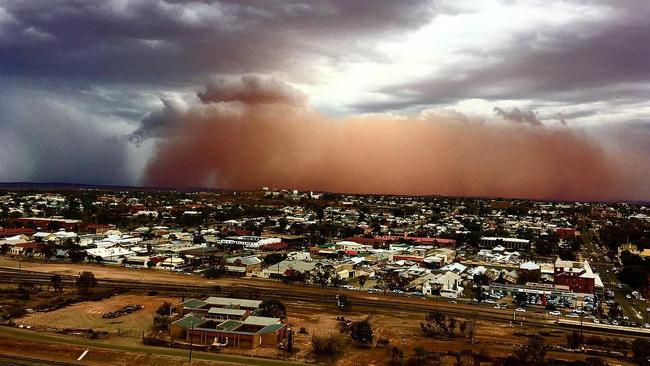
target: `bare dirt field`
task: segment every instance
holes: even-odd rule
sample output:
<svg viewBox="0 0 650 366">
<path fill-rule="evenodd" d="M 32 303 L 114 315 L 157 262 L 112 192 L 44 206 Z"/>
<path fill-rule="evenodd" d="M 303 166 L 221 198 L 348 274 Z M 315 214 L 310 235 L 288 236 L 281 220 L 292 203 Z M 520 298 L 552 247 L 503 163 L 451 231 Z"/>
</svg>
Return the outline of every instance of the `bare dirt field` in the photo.
<svg viewBox="0 0 650 366">
<path fill-rule="evenodd" d="M 148 332 L 151 328 L 154 314 L 160 305 L 165 301 L 175 304 L 179 302 L 178 298 L 154 296 L 132 295 L 127 294 L 115 296 L 101 301 L 90 301 L 74 304 L 64 308 L 49 312 L 32 313 L 14 321 L 18 324 L 22 324 L 41 329 L 54 328 L 60 329 L 71 328 L 77 329 L 81 328 L 92 329 L 96 331 L 103 331 L 113 334 L 121 334 L 125 336 L 140 337 L 143 331 Z M 115 318 L 102 318 L 103 313 L 120 309 L 126 305 L 142 305 L 143 309 L 130 314 Z"/>
</svg>

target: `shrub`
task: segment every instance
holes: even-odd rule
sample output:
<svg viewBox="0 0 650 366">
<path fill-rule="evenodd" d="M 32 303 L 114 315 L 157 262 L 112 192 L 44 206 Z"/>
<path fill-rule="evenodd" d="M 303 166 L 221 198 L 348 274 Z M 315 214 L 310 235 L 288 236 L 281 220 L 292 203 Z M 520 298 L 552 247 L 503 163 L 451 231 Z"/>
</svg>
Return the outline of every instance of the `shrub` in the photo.
<svg viewBox="0 0 650 366">
<path fill-rule="evenodd" d="M 311 340 L 312 351 L 315 355 L 322 356 L 330 356 L 337 357 L 343 354 L 345 350 L 347 343 L 344 338 L 340 336 L 333 333 L 326 335 L 318 335 L 316 334 L 312 335 Z"/>
</svg>

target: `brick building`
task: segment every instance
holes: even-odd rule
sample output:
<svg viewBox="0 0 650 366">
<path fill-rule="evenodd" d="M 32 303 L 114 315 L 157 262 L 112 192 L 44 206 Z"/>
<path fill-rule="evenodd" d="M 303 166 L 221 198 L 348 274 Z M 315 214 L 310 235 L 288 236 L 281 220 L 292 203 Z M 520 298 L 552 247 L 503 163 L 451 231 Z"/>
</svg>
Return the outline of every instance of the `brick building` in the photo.
<svg viewBox="0 0 650 366">
<path fill-rule="evenodd" d="M 596 285 L 596 274 L 594 274 L 589 264 L 586 260 L 582 262 L 566 261 L 559 258 L 555 261 L 554 270 L 554 283 L 557 285 L 563 285 L 568 286 L 570 290 L 577 293 L 590 294 L 594 293 Z"/>
</svg>

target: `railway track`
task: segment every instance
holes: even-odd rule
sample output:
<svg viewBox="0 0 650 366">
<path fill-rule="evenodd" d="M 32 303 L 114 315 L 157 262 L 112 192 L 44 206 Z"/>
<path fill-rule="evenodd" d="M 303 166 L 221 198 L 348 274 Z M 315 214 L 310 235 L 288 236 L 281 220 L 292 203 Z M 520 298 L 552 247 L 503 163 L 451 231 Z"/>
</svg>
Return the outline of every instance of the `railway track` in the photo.
<svg viewBox="0 0 650 366">
<path fill-rule="evenodd" d="M 47 360 L 30 357 L 23 356 L 7 355 L 0 355 L 0 366 L 77 366 L 82 364 L 76 363 L 65 362 L 59 361 Z"/>
<path fill-rule="evenodd" d="M 137 291 L 157 291 L 172 295 L 187 296 L 211 295 L 228 296 L 232 294 L 250 298 L 277 299 L 291 303 L 305 303 L 320 304 L 325 303 L 334 305 L 337 294 L 345 293 L 354 307 L 367 308 L 370 312 L 379 310 L 387 312 L 413 312 L 425 314 L 433 310 L 437 310 L 446 314 L 459 317 L 475 317 L 481 320 L 508 323 L 512 320 L 512 314 L 490 308 L 478 308 L 472 305 L 458 304 L 450 304 L 438 301 L 418 299 L 410 297 L 386 295 L 373 295 L 373 299 L 363 298 L 359 292 L 328 288 L 271 286 L 259 282 L 251 285 L 198 285 L 110 279 L 97 279 L 97 287 L 132 290 Z M 13 269 L 0 269 L 0 283 L 17 283 L 26 282 L 41 285 L 49 285 L 53 274 L 33 271 L 21 271 Z M 523 316 L 518 314 L 516 322 L 537 327 L 571 330 L 576 327 L 568 324 L 555 324 L 550 320 L 538 314 L 530 313 Z M 609 335 L 613 334 L 630 336 L 642 334 L 648 336 L 647 331 L 635 328 L 627 329 L 607 329 L 590 327 L 589 323 L 585 323 L 584 329 L 594 334 Z M 61 274 L 62 282 L 66 287 L 74 286 L 75 276 Z M 219 291 L 215 291 L 216 286 L 220 286 Z"/>
</svg>

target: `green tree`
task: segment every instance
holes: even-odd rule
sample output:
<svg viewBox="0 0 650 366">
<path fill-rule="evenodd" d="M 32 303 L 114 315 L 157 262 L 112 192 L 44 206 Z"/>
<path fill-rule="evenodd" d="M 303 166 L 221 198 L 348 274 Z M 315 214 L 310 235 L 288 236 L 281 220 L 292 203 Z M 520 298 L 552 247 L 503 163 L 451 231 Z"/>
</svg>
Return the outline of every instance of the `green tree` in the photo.
<svg viewBox="0 0 650 366">
<path fill-rule="evenodd" d="M 273 253 L 266 255 L 263 259 L 264 264 L 267 266 L 271 266 L 276 264 L 286 259 L 286 255 L 281 253 Z"/>
<path fill-rule="evenodd" d="M 372 344 L 373 340 L 373 331 L 371 326 L 368 320 L 362 320 L 364 321 L 359 321 L 352 324 L 351 329 L 351 333 L 350 334 L 352 339 L 357 342 L 364 345 L 368 345 Z"/>
<path fill-rule="evenodd" d="M 272 299 L 270 300 L 265 300 L 260 304 L 259 309 L 259 315 L 269 317 L 279 318 L 282 319 L 286 319 L 286 312 L 285 305 L 279 300 Z"/>
<path fill-rule="evenodd" d="M 349 310 L 350 306 L 350 304 L 349 300 L 347 296 L 343 294 L 339 294 L 341 295 L 337 295 L 337 308 L 340 310 L 345 311 Z"/>
<path fill-rule="evenodd" d="M 57 274 L 53 274 L 50 279 L 50 283 L 51 287 L 56 291 L 54 292 L 61 292 L 63 288 L 61 275 Z"/>
<path fill-rule="evenodd" d="M 542 337 L 538 335 L 533 335 L 528 341 L 526 345 L 521 346 L 515 350 L 514 355 L 515 359 L 519 362 L 519 365 L 541 366 L 545 364 L 546 350 L 546 346 Z"/>
<path fill-rule="evenodd" d="M 84 271 L 76 280 L 76 285 L 78 289 L 81 294 L 87 294 L 90 290 L 92 288 L 96 286 L 97 282 L 93 273 L 88 271 Z"/>
</svg>

